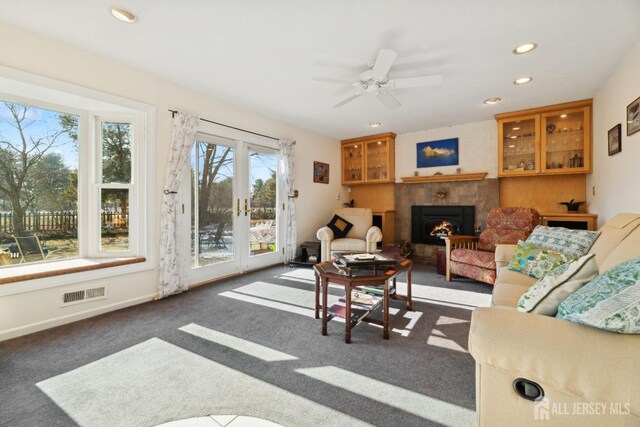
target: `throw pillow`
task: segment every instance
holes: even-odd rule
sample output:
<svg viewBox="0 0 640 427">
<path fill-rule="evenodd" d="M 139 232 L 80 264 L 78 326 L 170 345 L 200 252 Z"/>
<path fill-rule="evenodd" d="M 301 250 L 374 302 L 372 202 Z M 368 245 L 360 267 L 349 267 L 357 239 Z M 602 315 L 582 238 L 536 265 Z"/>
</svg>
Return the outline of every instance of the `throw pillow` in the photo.
<svg viewBox="0 0 640 427">
<path fill-rule="evenodd" d="M 559 307 L 557 317 L 560 318 L 619 333 L 640 334 L 640 258 L 634 258 L 608 270 L 577 291 L 565 300 Z"/>
<path fill-rule="evenodd" d="M 543 315 L 552 316 L 556 315 L 559 305 L 570 295 L 598 275 L 598 268 L 595 258 L 595 254 L 589 254 L 569 263 L 562 264 L 532 285 L 521 298 L 516 309 L 520 311 Z"/>
<path fill-rule="evenodd" d="M 592 245 L 601 233 L 584 230 L 577 230 L 560 227 L 551 227 L 538 225 L 533 231 L 526 241 L 542 247 L 560 252 L 572 257 L 580 257 L 587 254 Z"/>
<path fill-rule="evenodd" d="M 343 218 L 337 215 L 334 215 L 331 221 L 327 225 L 334 233 L 335 238 L 345 238 L 349 231 L 353 226 L 353 225 Z"/>
<path fill-rule="evenodd" d="M 575 257 L 570 257 L 560 252 L 544 248 L 529 242 L 518 241 L 514 256 L 508 267 L 510 270 L 522 272 L 537 279 L 541 279 L 549 272 L 563 264 L 572 261 Z"/>
</svg>

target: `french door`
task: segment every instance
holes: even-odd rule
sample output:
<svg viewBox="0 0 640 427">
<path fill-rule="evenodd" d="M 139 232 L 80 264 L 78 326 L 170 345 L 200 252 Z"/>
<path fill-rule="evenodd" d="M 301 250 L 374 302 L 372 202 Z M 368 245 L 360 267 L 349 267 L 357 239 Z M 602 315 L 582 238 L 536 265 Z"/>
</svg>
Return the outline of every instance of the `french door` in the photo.
<svg viewBox="0 0 640 427">
<path fill-rule="evenodd" d="M 237 139 L 198 133 L 193 144 L 191 156 L 190 199 L 184 216 L 190 218 L 190 283 L 194 284 L 282 262 L 283 258 L 281 231 L 282 205 L 278 182 L 278 152 L 275 147 Z"/>
</svg>

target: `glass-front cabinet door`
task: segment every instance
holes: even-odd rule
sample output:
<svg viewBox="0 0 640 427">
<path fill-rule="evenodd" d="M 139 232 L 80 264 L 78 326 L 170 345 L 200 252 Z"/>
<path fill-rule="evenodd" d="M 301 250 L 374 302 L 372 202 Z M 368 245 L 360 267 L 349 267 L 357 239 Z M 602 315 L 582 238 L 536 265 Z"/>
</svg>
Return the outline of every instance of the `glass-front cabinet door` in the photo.
<svg viewBox="0 0 640 427">
<path fill-rule="evenodd" d="M 590 165 L 590 116 L 588 108 L 573 109 L 543 114 L 541 116 L 542 148 L 541 168 L 544 174 L 554 174 L 583 172 L 588 172 Z"/>
<path fill-rule="evenodd" d="M 364 183 L 363 168 L 364 170 L 364 147 L 362 143 L 355 143 L 353 144 L 346 144 L 342 146 L 343 177 L 342 182 L 345 184 Z"/>
<path fill-rule="evenodd" d="M 382 140 L 367 142 L 366 145 L 366 182 L 374 182 L 378 181 L 383 182 L 388 182 L 389 166 L 388 162 L 389 160 L 389 144 L 387 140 L 381 139 Z"/>
<path fill-rule="evenodd" d="M 540 171 L 540 138 L 538 130 L 539 128 L 539 116 L 528 116 L 511 119 L 500 120 L 498 128 L 499 134 L 499 175 L 504 176 L 527 175 Z"/>
</svg>

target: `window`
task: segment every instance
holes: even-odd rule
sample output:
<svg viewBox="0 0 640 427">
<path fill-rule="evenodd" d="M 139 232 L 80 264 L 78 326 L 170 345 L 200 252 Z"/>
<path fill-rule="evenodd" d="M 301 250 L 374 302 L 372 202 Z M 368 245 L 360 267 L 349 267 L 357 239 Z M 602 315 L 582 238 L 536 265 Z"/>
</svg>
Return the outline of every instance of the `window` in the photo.
<svg viewBox="0 0 640 427">
<path fill-rule="evenodd" d="M 117 251 L 126 251 L 130 250 L 129 239 L 129 224 L 130 192 L 132 188 L 132 181 L 131 177 L 132 161 L 133 123 L 122 121 L 118 122 L 102 121 L 100 130 L 101 154 L 101 179 L 97 186 L 100 194 L 100 218 L 101 228 L 100 251 L 106 252 Z"/>
<path fill-rule="evenodd" d="M 144 212 L 148 197 L 145 192 L 147 178 L 153 171 L 147 169 L 145 134 L 147 114 L 124 106 L 90 101 L 85 106 L 99 106 L 100 112 L 79 105 L 75 96 L 75 105 L 52 104 L 40 99 L 16 98 L 13 94 L 0 93 L 0 251 L 11 263 L 0 268 L 6 271 L 14 266 L 47 261 L 61 261 L 73 258 L 146 257 L 147 253 L 148 220 Z"/>
<path fill-rule="evenodd" d="M 60 259 L 78 257 L 78 147 L 78 115 L 10 102 L 0 102 L 0 243 L 10 254 L 11 259 L 19 263 L 41 261 L 46 257 Z M 24 247 L 20 243 L 29 246 L 30 240 L 17 240 L 12 236 L 24 237 L 39 235 L 43 252 Z"/>
</svg>

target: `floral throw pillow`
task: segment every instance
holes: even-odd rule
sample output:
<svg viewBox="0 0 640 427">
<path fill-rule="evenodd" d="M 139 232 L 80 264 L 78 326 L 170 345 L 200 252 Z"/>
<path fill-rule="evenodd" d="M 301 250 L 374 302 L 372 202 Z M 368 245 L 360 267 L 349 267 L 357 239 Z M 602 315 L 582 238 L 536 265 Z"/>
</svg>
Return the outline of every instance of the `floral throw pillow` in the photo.
<svg viewBox="0 0 640 427">
<path fill-rule="evenodd" d="M 629 334 L 640 334 L 640 258 L 634 258 L 618 265 L 606 271 L 577 291 L 560 304 L 556 317 L 580 323 L 614 332 Z"/>
<path fill-rule="evenodd" d="M 599 236 L 601 232 L 596 232 L 584 230 L 579 230 L 569 229 L 562 227 L 551 227 L 538 225 L 533 231 L 526 241 L 542 247 L 560 252 L 572 257 L 580 257 L 587 254 L 592 245 Z"/>
<path fill-rule="evenodd" d="M 568 256 L 560 252 L 543 248 L 535 244 L 528 242 L 518 241 L 514 256 L 508 267 L 510 270 L 522 272 L 535 278 L 540 279 L 548 273 L 561 265 L 565 264 L 577 258 Z"/>
<path fill-rule="evenodd" d="M 517 310 L 520 311 L 549 316 L 555 316 L 558 310 L 559 305 L 568 297 L 598 275 L 598 268 L 595 258 L 595 254 L 588 254 L 572 262 L 561 265 L 533 284 L 521 298 L 517 306 Z"/>
</svg>

